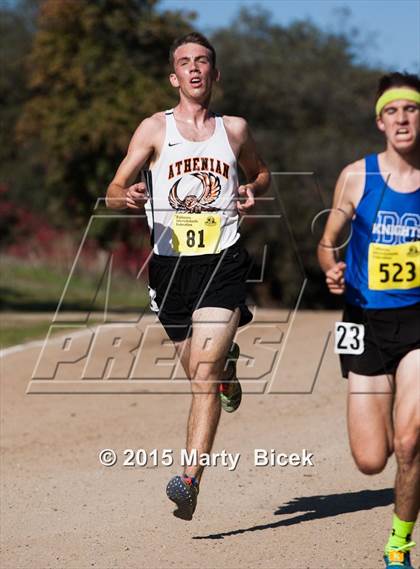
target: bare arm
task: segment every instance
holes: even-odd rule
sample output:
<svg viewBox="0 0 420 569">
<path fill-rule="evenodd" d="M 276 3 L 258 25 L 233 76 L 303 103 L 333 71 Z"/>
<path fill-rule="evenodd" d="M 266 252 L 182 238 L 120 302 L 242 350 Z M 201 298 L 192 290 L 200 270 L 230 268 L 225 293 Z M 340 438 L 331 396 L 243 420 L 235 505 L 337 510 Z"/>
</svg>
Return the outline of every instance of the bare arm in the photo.
<svg viewBox="0 0 420 569">
<path fill-rule="evenodd" d="M 162 122 L 156 114 L 155 116 L 145 119 L 139 126 L 135 132 L 130 142 L 127 154 L 121 163 L 112 181 L 108 187 L 106 195 L 106 204 L 108 208 L 117 209 L 123 209 L 127 208 L 136 209 L 140 209 L 147 199 L 145 183 L 133 183 L 138 175 L 140 170 L 156 153 L 160 145 L 159 143 L 163 136 L 163 127 Z"/>
<path fill-rule="evenodd" d="M 323 236 L 318 246 L 318 260 L 320 265 L 326 276 L 326 283 L 331 293 L 336 294 L 343 294 L 345 289 L 344 278 L 344 274 L 346 266 L 344 262 L 339 260 L 337 247 L 341 244 L 338 241 L 342 231 L 345 226 L 350 227 L 350 223 L 363 191 L 364 181 L 364 163 L 360 161 L 346 167 L 341 173 L 337 181 L 335 189 L 332 208 L 329 214 Z"/>
<path fill-rule="evenodd" d="M 239 213 L 244 213 L 255 205 L 255 201 L 254 197 L 261 195 L 266 192 L 270 184 L 271 176 L 267 167 L 258 153 L 256 145 L 247 123 L 244 119 L 237 117 L 226 117 L 226 126 L 231 144 L 238 157 L 238 162 L 246 177 L 247 183 L 238 188 L 238 194 L 241 199 L 237 202 L 237 206 Z"/>
</svg>

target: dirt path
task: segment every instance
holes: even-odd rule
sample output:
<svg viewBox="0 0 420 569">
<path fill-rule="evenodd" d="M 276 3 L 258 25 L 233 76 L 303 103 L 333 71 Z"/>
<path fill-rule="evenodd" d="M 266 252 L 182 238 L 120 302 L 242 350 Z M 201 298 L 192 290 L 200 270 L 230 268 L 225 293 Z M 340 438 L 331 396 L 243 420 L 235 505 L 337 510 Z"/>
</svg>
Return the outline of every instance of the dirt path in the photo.
<svg viewBox="0 0 420 569">
<path fill-rule="evenodd" d="M 263 312 L 258 325 L 250 327 L 238 340 L 248 357 L 240 365 L 246 393 L 242 406 L 235 415 L 223 415 L 214 449 L 242 455 L 234 472 L 222 466 L 208 468 L 203 479 L 196 515 L 191 523 L 175 519 L 164 491 L 167 480 L 179 470 L 179 453 L 184 441 L 190 395 L 163 393 L 99 393 L 101 383 L 95 382 L 96 393 L 59 393 L 59 383 L 80 378 L 81 363 L 63 366 L 63 375 L 53 380 L 57 394 L 25 393 L 41 350 L 37 346 L 7 355 L 2 360 L 1 394 L 2 406 L 2 484 L 1 509 L 2 569 L 81 569 L 228 568 L 337 569 L 374 569 L 382 566 L 381 554 L 392 511 L 393 464 L 379 477 L 368 478 L 358 473 L 351 460 L 347 442 L 345 421 L 345 382 L 340 379 L 338 361 L 329 342 L 315 383 L 314 379 L 327 334 L 337 316 L 333 313 L 301 313 L 291 331 L 283 313 Z M 314 466 L 260 467 L 254 466 L 254 449 L 262 448 L 288 453 L 312 452 Z M 123 449 L 151 449 L 173 449 L 174 466 L 123 467 Z M 286 346 L 279 367 L 258 381 L 254 379 L 265 369 L 282 331 L 284 336 L 278 347 Z M 99 463 L 98 453 L 103 447 L 116 450 L 119 457 L 117 465 L 106 468 Z M 150 364 L 160 343 L 155 339 L 144 346 Z M 106 347 L 96 346 L 92 366 L 107 355 Z M 273 381 L 265 388 L 288 393 L 257 393 L 267 376 Z M 271 343 L 252 345 L 255 337 L 267 342 L 266 329 Z M 66 392 L 78 386 L 67 384 Z"/>
</svg>

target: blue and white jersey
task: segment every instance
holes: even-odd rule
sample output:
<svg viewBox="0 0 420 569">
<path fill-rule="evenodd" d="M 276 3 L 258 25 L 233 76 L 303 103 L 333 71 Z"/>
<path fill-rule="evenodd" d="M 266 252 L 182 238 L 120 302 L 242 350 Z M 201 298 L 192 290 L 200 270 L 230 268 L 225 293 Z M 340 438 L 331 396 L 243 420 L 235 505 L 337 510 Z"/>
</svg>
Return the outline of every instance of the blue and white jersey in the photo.
<svg viewBox="0 0 420 569">
<path fill-rule="evenodd" d="M 372 154 L 365 158 L 366 171 L 364 191 L 352 222 L 352 235 L 347 249 L 345 278 L 346 286 L 346 299 L 350 304 L 369 309 L 382 309 L 404 307 L 420 302 L 420 188 L 410 193 L 399 192 L 389 186 L 381 174 L 377 154 Z"/>
</svg>

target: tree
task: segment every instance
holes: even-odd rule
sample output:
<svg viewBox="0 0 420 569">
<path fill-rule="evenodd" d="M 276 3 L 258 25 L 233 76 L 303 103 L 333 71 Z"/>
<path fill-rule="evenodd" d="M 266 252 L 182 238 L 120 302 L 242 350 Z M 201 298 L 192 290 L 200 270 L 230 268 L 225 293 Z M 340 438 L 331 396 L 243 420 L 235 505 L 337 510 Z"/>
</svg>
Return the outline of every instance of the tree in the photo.
<svg viewBox="0 0 420 569">
<path fill-rule="evenodd" d="M 28 60 L 30 97 L 26 104 L 18 125 L 18 135 L 22 147 L 35 141 L 43 148 L 42 165 L 45 171 L 45 201 L 57 218 L 72 224 L 81 223 L 91 214 L 97 197 L 102 196 L 127 146 L 131 134 L 144 117 L 171 104 L 172 96 L 167 79 L 168 68 L 167 57 L 168 46 L 174 38 L 189 29 L 190 22 L 177 13 L 166 12 L 158 15 L 155 8 L 156 0 L 100 0 L 96 2 L 75 2 L 71 0 L 45 0 L 41 5 L 33 48 Z"/>
<path fill-rule="evenodd" d="M 343 166 L 378 148 L 383 144 L 374 124 L 374 95 L 377 79 L 383 72 L 356 63 L 352 36 L 325 33 L 307 21 L 296 22 L 286 27 L 271 23 L 270 13 L 260 10 L 242 9 L 235 19 L 235 26 L 217 30 L 212 37 L 216 47 L 222 75 L 221 92 L 217 101 L 219 110 L 224 113 L 242 115 L 249 121 L 262 155 L 274 172 L 314 172 L 314 176 L 296 175 L 278 176 L 275 180 L 281 200 L 283 219 L 276 224 L 256 221 L 245 235 L 249 249 L 261 250 L 263 243 L 272 243 L 272 255 L 267 264 L 270 274 L 267 286 L 278 291 L 285 304 L 289 306 L 295 302 L 301 281 L 302 265 L 307 275 L 315 275 L 319 284 L 305 298 L 305 302 L 323 304 L 331 302 L 319 271 L 315 254 L 317 238 L 311 231 L 312 217 L 323 208 L 319 186 L 323 189 L 324 203 L 329 205 L 334 182 Z M 300 251 L 297 256 L 287 225 L 291 230 Z"/>
<path fill-rule="evenodd" d="M 14 178 L 13 195 L 39 203 L 50 212 L 55 223 L 80 226 L 91 214 L 97 197 L 102 196 L 126 148 L 132 132 L 144 117 L 173 104 L 176 97 L 167 80 L 168 69 L 167 49 L 174 38 L 190 30 L 193 15 L 169 12 L 158 13 L 156 0 L 99 0 L 92 2 L 69 0 L 21 0 L 36 13 L 40 1 L 39 15 L 34 25 L 20 4 L 9 21 L 14 24 L 0 37 L 0 45 L 9 49 L 4 58 L 6 73 L 0 91 L 6 101 L 0 116 L 12 130 L 17 120 L 18 147 L 6 137 L 0 151 L 0 172 L 8 182 Z M 251 230 L 243 229 L 250 250 L 261 250 L 263 243 L 271 243 L 268 290 L 271 296 L 280 297 L 288 307 L 295 302 L 303 266 L 307 275 L 315 275 L 319 283 L 305 300 L 317 306 L 331 302 L 321 278 L 315 255 L 317 237 L 310 232 L 313 215 L 322 208 L 319 185 L 323 191 L 325 204 L 329 204 L 334 181 L 345 164 L 381 147 L 381 139 L 375 129 L 373 118 L 373 96 L 377 78 L 383 71 L 362 66 L 355 57 L 355 39 L 348 33 L 325 33 L 309 22 L 296 22 L 286 27 L 273 24 L 267 11 L 243 9 L 235 19 L 235 24 L 215 31 L 213 38 L 222 72 L 222 84 L 214 101 L 216 109 L 224 113 L 245 116 L 250 123 L 262 155 L 273 171 L 315 172 L 313 177 L 293 176 L 277 177 L 284 217 L 279 223 L 269 225 L 263 220 L 253 222 Z M 114 226 L 108 222 L 97 228 L 102 246 L 118 235 L 130 246 L 136 231 L 129 222 Z M 28 84 L 23 81 L 23 59 L 28 50 L 27 64 Z M 299 248 L 298 256 L 291 240 L 290 228 Z M 144 233 L 145 227 L 137 227 L 137 233 Z M 16 85 L 18 94 L 11 97 Z"/>
<path fill-rule="evenodd" d="M 3 192 L 14 199 L 16 203 L 24 202 L 33 206 L 36 201 L 34 196 L 40 184 L 41 174 L 35 166 L 39 148 L 35 148 L 28 144 L 24 149 L 17 144 L 15 133 L 15 129 L 23 108 L 29 97 L 29 92 L 25 79 L 25 59 L 30 51 L 34 34 L 34 27 L 36 7 L 36 0 L 24 0 L 12 6 L 3 5 L 0 10 L 0 123 L 2 127 L 0 131 L 0 179 L 2 183 Z"/>
</svg>

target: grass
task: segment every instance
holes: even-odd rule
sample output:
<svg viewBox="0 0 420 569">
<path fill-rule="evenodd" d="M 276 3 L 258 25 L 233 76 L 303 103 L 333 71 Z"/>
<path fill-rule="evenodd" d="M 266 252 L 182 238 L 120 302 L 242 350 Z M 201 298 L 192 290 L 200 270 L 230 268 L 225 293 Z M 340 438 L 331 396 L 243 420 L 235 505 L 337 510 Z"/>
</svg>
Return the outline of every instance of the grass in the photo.
<svg viewBox="0 0 420 569">
<path fill-rule="evenodd" d="M 68 272 L 61 268 L 48 265 L 39 265 L 24 263 L 13 258 L 3 258 L 1 264 L 0 287 L 0 306 L 1 310 L 55 311 L 59 302 L 68 278 Z M 110 281 L 109 294 L 107 294 L 107 274 L 103 275 L 92 272 L 79 272 L 72 276 L 63 298 L 60 310 L 82 311 L 103 311 L 106 306 L 108 311 L 139 311 L 148 305 L 148 295 L 146 283 L 124 273 L 113 273 Z"/>
<path fill-rule="evenodd" d="M 15 345 L 37 339 L 44 339 L 51 324 L 51 319 L 35 322 L 27 322 L 20 320 L 2 321 L 0 329 L 0 348 L 3 349 Z"/>
<path fill-rule="evenodd" d="M 45 337 L 51 323 L 51 314 L 56 311 L 68 279 L 68 273 L 63 268 L 45 264 L 26 263 L 11 257 L 3 257 L 1 261 L 0 284 L 0 308 L 3 312 L 0 328 L 0 344 L 2 348 Z M 121 312 L 139 313 L 149 306 L 149 299 L 146 282 L 124 273 L 114 271 L 109 282 L 109 291 L 107 295 L 108 276 L 93 272 L 79 271 L 73 275 L 64 294 L 60 311 L 83 312 L 103 313 L 105 308 L 110 312 Z M 37 313 L 37 315 L 22 317 L 21 313 Z M 49 313 L 43 316 L 43 312 Z"/>
</svg>

